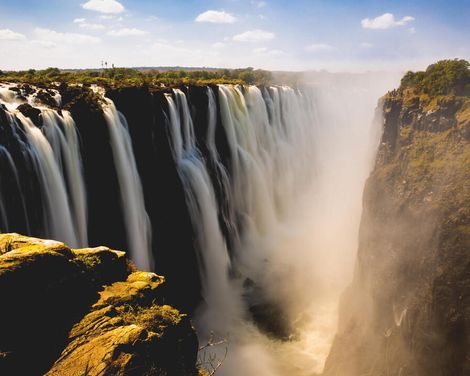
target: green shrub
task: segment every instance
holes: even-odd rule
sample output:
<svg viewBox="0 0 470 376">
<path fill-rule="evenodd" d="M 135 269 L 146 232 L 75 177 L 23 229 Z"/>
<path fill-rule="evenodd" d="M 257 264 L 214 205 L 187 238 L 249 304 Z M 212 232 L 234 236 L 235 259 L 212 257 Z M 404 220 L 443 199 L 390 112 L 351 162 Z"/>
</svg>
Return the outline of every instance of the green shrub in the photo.
<svg viewBox="0 0 470 376">
<path fill-rule="evenodd" d="M 429 66 L 425 71 L 414 72 L 408 71 L 402 79 L 400 89 L 412 88 L 419 93 L 427 94 L 431 96 L 442 95 L 449 95 L 470 96 L 470 63 L 462 59 L 455 59 L 451 60 L 442 60 Z"/>
<path fill-rule="evenodd" d="M 40 86 L 47 86 L 54 82 L 58 82 L 70 84 L 83 84 L 88 85 L 95 84 L 112 87 L 130 85 L 134 86 L 151 85 L 159 86 L 163 84 L 169 86 L 185 84 L 212 84 L 216 83 L 237 84 L 249 84 L 266 85 L 272 83 L 272 76 L 270 72 L 262 70 L 255 70 L 251 68 L 230 70 L 226 69 L 214 70 L 191 70 L 187 71 L 178 69 L 166 71 L 150 70 L 145 71 L 131 68 L 116 68 L 96 70 L 64 71 L 57 68 L 48 68 L 44 70 L 35 70 L 0 72 L 0 81 L 3 81 L 33 84 Z"/>
</svg>

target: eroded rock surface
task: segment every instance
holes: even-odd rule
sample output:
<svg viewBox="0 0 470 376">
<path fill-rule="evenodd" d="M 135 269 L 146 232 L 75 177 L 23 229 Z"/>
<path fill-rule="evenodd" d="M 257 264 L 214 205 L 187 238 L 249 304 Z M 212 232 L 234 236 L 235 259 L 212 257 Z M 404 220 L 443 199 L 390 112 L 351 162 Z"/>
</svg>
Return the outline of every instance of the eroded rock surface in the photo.
<svg viewBox="0 0 470 376">
<path fill-rule="evenodd" d="M 4 323 L 0 340 L 0 374 L 14 375 L 102 375 L 197 375 L 196 364 L 198 341 L 187 316 L 166 305 L 158 287 L 164 282 L 164 278 L 152 273 L 136 271 L 128 262 L 125 253 L 103 247 L 88 249 L 74 250 L 59 242 L 26 237 L 16 234 L 0 234 L 0 290 L 2 294 L 2 308 L 0 312 L 0 322 Z"/>
</svg>

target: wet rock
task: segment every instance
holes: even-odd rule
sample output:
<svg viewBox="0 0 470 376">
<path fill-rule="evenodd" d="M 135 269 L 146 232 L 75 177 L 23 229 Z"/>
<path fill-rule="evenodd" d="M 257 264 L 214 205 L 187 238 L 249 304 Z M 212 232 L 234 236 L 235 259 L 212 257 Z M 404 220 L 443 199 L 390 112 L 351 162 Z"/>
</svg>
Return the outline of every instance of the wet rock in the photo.
<svg viewBox="0 0 470 376">
<path fill-rule="evenodd" d="M 39 90 L 36 94 L 36 95 L 35 99 L 48 107 L 52 108 L 56 108 L 57 106 L 57 102 L 56 100 L 50 92 L 46 90 Z"/>
<path fill-rule="evenodd" d="M 277 301 L 272 297 L 271 297 L 254 281 L 250 278 L 246 278 L 243 284 L 244 290 L 244 298 L 248 307 L 249 311 L 254 322 L 262 332 L 275 339 L 286 341 L 292 339 L 295 335 L 294 329 L 291 325 L 291 321 L 285 309 L 285 302 Z"/>
<path fill-rule="evenodd" d="M 21 112 L 24 116 L 30 118 L 33 123 L 38 127 L 42 127 L 42 122 L 41 111 L 38 109 L 26 103 L 25 103 L 18 106 L 17 110 Z"/>
</svg>

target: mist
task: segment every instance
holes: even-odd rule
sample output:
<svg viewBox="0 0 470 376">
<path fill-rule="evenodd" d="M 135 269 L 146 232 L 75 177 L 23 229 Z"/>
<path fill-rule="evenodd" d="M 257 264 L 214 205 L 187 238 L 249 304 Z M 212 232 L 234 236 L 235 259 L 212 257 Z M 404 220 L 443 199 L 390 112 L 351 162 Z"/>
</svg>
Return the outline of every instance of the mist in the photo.
<svg viewBox="0 0 470 376">
<path fill-rule="evenodd" d="M 237 277 L 230 280 L 231 287 L 218 304 L 202 308 L 195 320 L 201 343 L 223 341 L 217 345 L 206 347 L 200 353 L 201 363 L 211 358 L 214 364 L 222 363 L 217 373 L 221 375 L 304 375 L 321 374 L 337 329 L 338 306 L 341 294 L 352 279 L 358 243 L 358 232 L 362 209 L 362 194 L 365 181 L 373 165 L 382 130 L 381 118 L 374 115 L 379 98 L 399 84 L 399 74 L 339 75 L 320 74 L 304 74 L 302 88 L 312 108 L 302 108 L 312 115 L 307 125 L 301 118 L 304 139 L 302 143 L 294 145 L 295 156 L 280 168 L 282 172 L 274 183 L 274 209 L 265 206 L 270 204 L 261 197 L 262 205 L 252 210 L 246 230 L 242 234 L 234 265 Z M 246 309 L 247 301 L 249 306 L 268 310 L 268 324 L 282 333 L 284 329 L 291 334 L 282 340 L 266 330 L 266 323 L 256 323 L 257 309 L 252 316 Z M 260 227 L 260 220 L 263 216 L 270 219 Z M 256 178 L 249 174 L 245 178 L 249 181 Z M 282 214 L 269 216 L 270 210 Z M 297 126 L 296 120 L 292 119 L 292 126 Z M 292 190 L 293 181 L 298 182 Z"/>
</svg>

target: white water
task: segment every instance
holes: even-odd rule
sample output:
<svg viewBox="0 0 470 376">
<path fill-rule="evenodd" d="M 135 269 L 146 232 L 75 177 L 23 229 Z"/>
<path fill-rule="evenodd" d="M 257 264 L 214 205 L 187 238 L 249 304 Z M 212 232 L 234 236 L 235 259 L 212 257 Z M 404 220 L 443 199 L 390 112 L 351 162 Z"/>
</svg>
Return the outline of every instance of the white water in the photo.
<svg viewBox="0 0 470 376">
<path fill-rule="evenodd" d="M 67 181 L 67 186 L 69 191 L 70 205 L 73 218 L 73 222 L 79 247 L 85 247 L 88 245 L 87 226 L 87 209 L 85 185 L 83 177 L 83 171 L 79 145 L 74 121 L 71 116 L 67 111 L 63 111 L 63 118 L 55 111 L 46 109 L 42 111 L 43 126 L 42 130 L 49 142 L 54 152 L 57 163 L 61 168 L 62 174 L 62 178 Z"/>
<path fill-rule="evenodd" d="M 187 200 L 196 231 L 203 281 L 203 295 L 206 302 L 197 313 L 196 324 L 201 343 L 211 338 L 228 340 L 228 344 L 209 348 L 200 353 L 201 357 L 213 355 L 224 362 L 217 375 L 310 375 L 321 372 L 336 330 L 337 306 L 340 294 L 352 276 L 360 215 L 363 184 L 371 167 L 380 132 L 372 130 L 372 121 L 377 98 L 385 91 L 385 87 L 307 87 L 299 91 L 284 87 L 271 87 L 264 93 L 255 87 L 242 88 L 220 85 L 219 100 L 222 123 L 227 135 L 232 161 L 230 181 L 221 165 L 214 139 L 217 112 L 214 95 L 209 89 L 209 120 L 206 144 L 211 158 L 222 171 L 218 177 L 227 192 L 233 214 L 242 220 L 241 233 L 236 234 L 234 254 L 230 259 L 217 217 L 218 207 L 204 161 L 197 148 L 188 104 L 183 92 L 175 90 L 172 96 L 168 95 L 170 126 L 174 154 L 186 188 Z M 243 295 L 244 278 L 250 278 L 262 292 L 262 299 L 281 304 L 297 335 L 290 341 L 283 342 L 270 339 L 258 329 L 249 317 Z M 236 278 L 228 278 L 228 270 L 235 271 Z"/>
<path fill-rule="evenodd" d="M 44 209 L 45 236 L 66 242 L 73 247 L 84 247 L 88 245 L 87 224 L 87 209 L 86 194 L 80 150 L 75 124 L 69 112 L 65 111 L 60 115 L 54 110 L 39 106 L 43 123 L 42 131 L 15 109 L 21 104 L 26 103 L 24 99 L 19 98 L 17 93 L 2 86 L 0 90 L 0 103 L 4 104 L 10 112 L 6 114 L 13 129 L 17 127 L 13 112 L 24 127 L 40 177 Z M 28 102 L 34 104 L 34 95 L 27 98 Z M 55 97 L 56 101 L 60 104 L 60 95 L 56 92 Z"/>
<path fill-rule="evenodd" d="M 30 144 L 40 178 L 44 209 L 45 236 L 65 242 L 73 247 L 84 247 L 88 246 L 87 223 L 87 202 L 78 135 L 74 120 L 68 111 L 62 111 L 60 116 L 57 111 L 39 106 L 43 123 L 42 129 L 37 128 L 31 121 L 15 109 L 26 100 L 18 97 L 17 93 L 2 86 L 0 90 L 0 103 L 5 104 L 9 110 L 7 114 L 10 122 L 16 122 L 13 112 L 22 124 Z M 118 112 L 111 100 L 106 99 L 106 105 L 103 109 L 110 136 L 110 140 L 119 183 L 122 207 L 131 256 L 139 268 L 150 271 L 153 267 L 151 248 L 151 232 L 149 220 L 145 208 L 142 188 L 136 165 L 126 121 L 123 115 Z M 30 104 L 36 105 L 34 94 L 26 98 Z M 62 100 L 57 92 L 55 98 L 59 105 Z"/>
<path fill-rule="evenodd" d="M 207 305 L 201 308 L 204 313 L 204 322 L 215 329 L 223 331 L 232 326 L 232 321 L 239 318 L 241 314 L 241 304 L 238 300 L 239 293 L 233 290 L 229 278 L 229 272 L 231 265 L 224 239 L 221 232 L 218 220 L 218 211 L 214 191 L 204 162 L 196 145 L 193 123 L 190 114 L 186 97 L 182 91 L 175 89 L 174 94 L 176 102 L 170 94 L 166 96 L 169 107 L 170 132 L 173 152 L 176 164 L 184 185 L 187 204 L 189 208 L 193 225 L 195 229 L 198 258 L 202 276 L 202 295 Z"/>
<path fill-rule="evenodd" d="M 22 124 L 36 160 L 38 173 L 41 181 L 41 185 L 44 208 L 44 222 L 46 226 L 47 235 L 54 239 L 62 241 L 73 247 L 80 246 L 79 240 L 75 231 L 72 215 L 68 200 L 65 184 L 62 173 L 52 148 L 48 141 L 40 129 L 35 126 L 30 119 L 25 117 L 21 113 L 17 113 L 16 116 Z M 9 114 L 10 118 L 10 123 L 16 120 Z"/>
<path fill-rule="evenodd" d="M 151 229 L 149 219 L 145 207 L 143 191 L 135 160 L 130 137 L 126 120 L 122 114 L 117 111 L 114 104 L 111 100 L 106 99 L 107 104 L 104 109 L 104 113 L 110 136 L 110 140 L 120 188 L 121 201 L 130 253 L 132 259 L 141 270 L 151 270 L 153 266 L 153 262 L 151 250 Z"/>
</svg>

